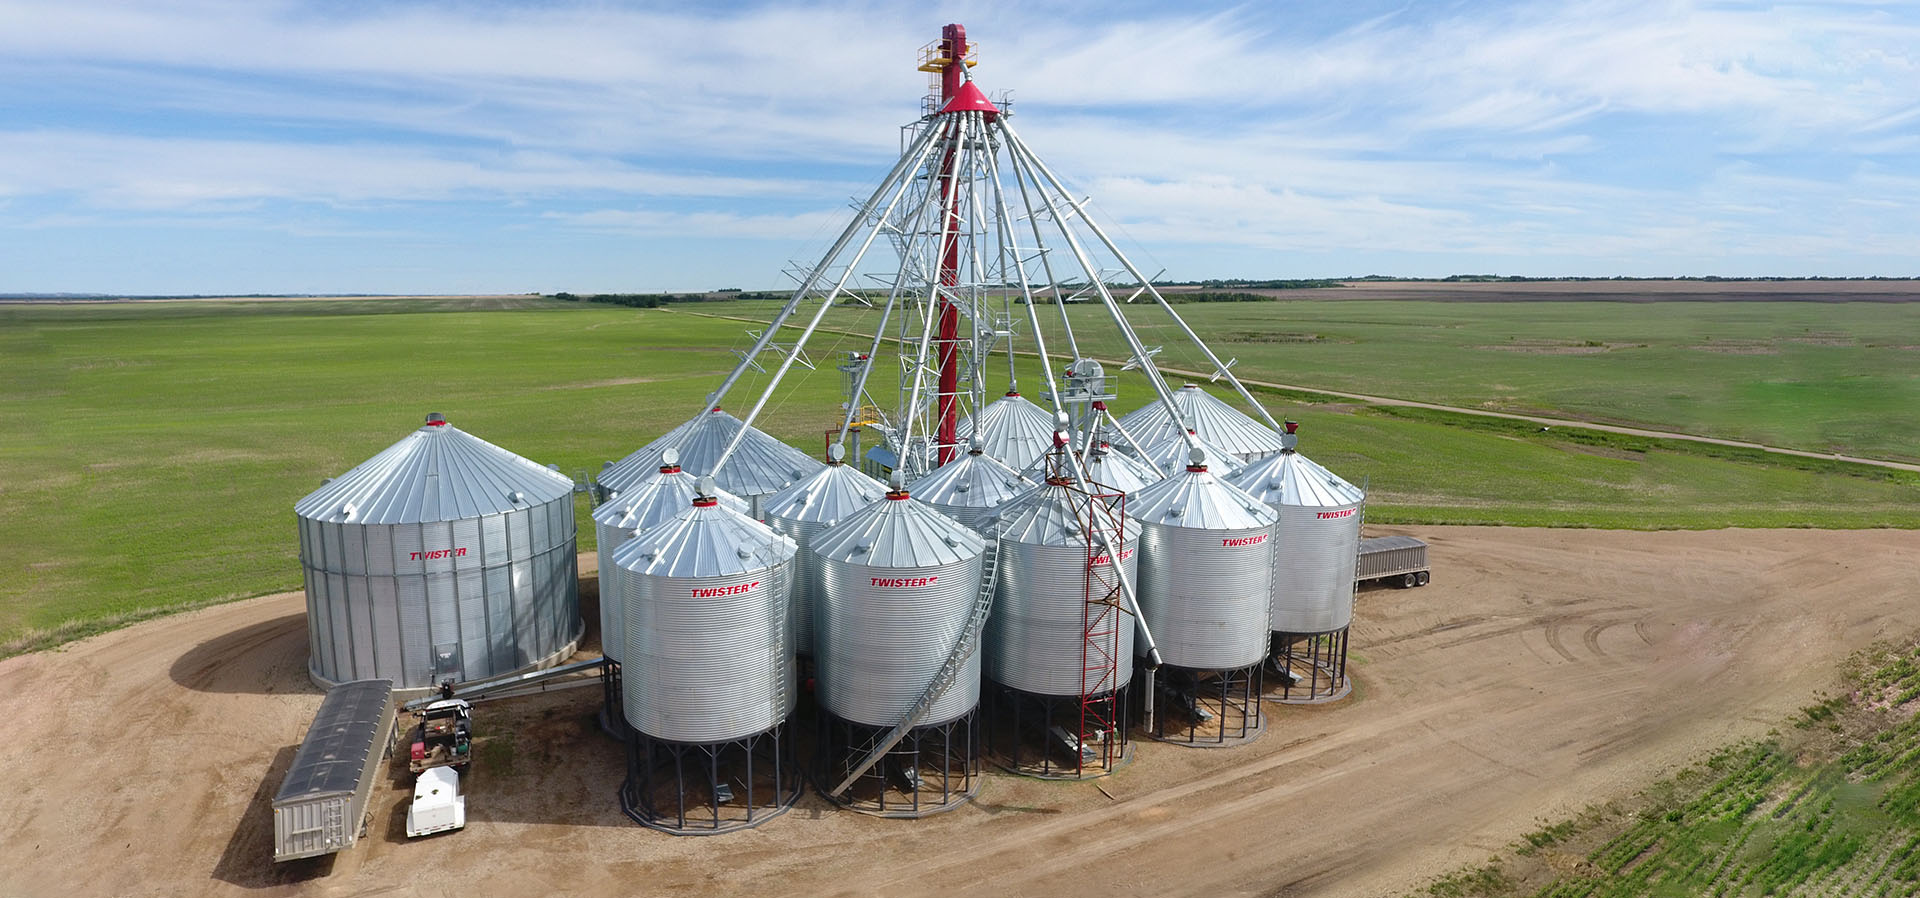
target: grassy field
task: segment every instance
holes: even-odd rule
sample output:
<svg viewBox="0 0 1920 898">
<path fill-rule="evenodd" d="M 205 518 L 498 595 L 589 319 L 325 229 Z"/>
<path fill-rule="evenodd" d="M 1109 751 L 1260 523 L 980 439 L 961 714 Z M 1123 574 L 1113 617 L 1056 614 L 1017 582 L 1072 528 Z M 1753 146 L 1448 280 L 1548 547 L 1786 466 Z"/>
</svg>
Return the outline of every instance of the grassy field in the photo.
<svg viewBox="0 0 1920 898">
<path fill-rule="evenodd" d="M 1251 379 L 1499 411 L 1561 415 L 1600 422 L 1638 425 L 1802 449 L 1901 460 L 1920 460 L 1920 314 L 1911 303 L 1520 302 L 1316 301 L 1310 290 L 1297 297 L 1262 303 L 1189 304 L 1176 307 L 1222 358 L 1238 358 L 1237 372 Z M 1203 371 L 1208 366 L 1160 310 L 1140 304 L 1128 310 L 1148 346 L 1165 346 L 1160 364 Z M 1069 309 L 1086 348 L 1109 358 L 1127 354 L 1097 307 L 1076 304 Z M 1043 306 L 1041 320 L 1052 345 L 1060 345 L 1057 310 Z"/>
<path fill-rule="evenodd" d="M 1724 751 L 1673 779 L 1659 783 L 1625 806 L 1603 806 L 1536 831 L 1487 866 L 1458 872 L 1431 885 L 1424 894 L 1438 898 L 1629 898 L 1673 896 L 1910 896 L 1920 892 L 1920 764 L 1920 717 L 1913 712 L 1920 695 L 1920 648 L 1911 644 L 1875 649 L 1856 659 L 1846 694 L 1804 710 L 1799 718 L 1773 738 Z"/>
<path fill-rule="evenodd" d="M 158 304 L 0 309 L 0 484 L 0 639 L 74 620 L 92 621 L 190 602 L 253 595 L 295 587 L 299 581 L 291 504 L 304 494 L 405 435 L 430 411 L 444 412 L 455 425 L 571 474 L 621 456 L 692 414 L 731 363 L 735 326 L 681 316 L 540 302 L 512 312 L 462 310 L 459 303 L 324 302 L 320 303 Z M 777 408 L 771 429 L 793 438 L 813 428 L 800 403 Z"/>
<path fill-rule="evenodd" d="M 168 609 L 298 587 L 300 577 L 291 505 L 306 493 L 403 436 L 434 410 L 479 436 L 573 475 L 624 455 L 695 413 L 749 340 L 743 324 L 676 309 L 644 310 L 494 297 L 481 303 L 441 300 L 0 306 L 0 575 L 0 654 L 79 635 Z M 1373 491 L 1368 519 L 1376 522 L 1699 528 L 1729 526 L 1920 527 L 1920 475 L 1644 441 L 1541 432 L 1451 416 L 1385 412 L 1274 394 L 1270 407 L 1302 421 L 1307 453 Z M 811 450 L 836 418 L 841 377 L 827 360 L 861 342 L 826 334 L 811 349 L 822 370 L 784 385 L 762 420 L 766 430 Z M 1148 392 L 1136 377 L 1122 379 L 1123 408 L 1144 402 Z M 763 381 L 745 382 L 727 407 L 742 411 Z M 1037 394 L 1042 382 L 1028 361 L 1021 386 Z"/>
</svg>

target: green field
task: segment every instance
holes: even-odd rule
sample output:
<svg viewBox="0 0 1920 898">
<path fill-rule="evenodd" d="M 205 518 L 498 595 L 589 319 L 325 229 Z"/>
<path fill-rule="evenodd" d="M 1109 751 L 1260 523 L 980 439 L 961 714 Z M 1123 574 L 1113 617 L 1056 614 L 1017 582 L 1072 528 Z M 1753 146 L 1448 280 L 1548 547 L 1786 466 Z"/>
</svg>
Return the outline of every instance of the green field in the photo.
<svg viewBox="0 0 1920 898">
<path fill-rule="evenodd" d="M 1609 898 L 1804 895 L 1893 897 L 1920 894 L 1920 765 L 1920 719 L 1913 712 L 1920 695 L 1920 649 L 1910 645 L 1872 649 L 1855 660 L 1847 694 L 1804 710 L 1798 719 L 1770 739 L 1724 751 L 1679 776 L 1657 784 L 1629 803 L 1599 807 L 1531 834 L 1488 865 L 1443 877 L 1424 892 L 1436 898 Z"/>
<path fill-rule="evenodd" d="M 0 640 L 16 652 L 171 608 L 295 588 L 300 581 L 292 506 L 299 497 L 403 436 L 430 411 L 444 412 L 456 426 L 568 473 L 597 470 L 696 413 L 747 341 L 744 323 L 707 317 L 685 308 L 643 310 L 529 299 L 518 301 L 350 301 L 0 306 L 0 607 Z M 1448 416 L 1311 403 L 1309 397 L 1275 394 L 1269 406 L 1302 421 L 1306 452 L 1372 491 L 1370 522 L 1703 528 L 1729 526 L 1920 527 L 1920 476 L 1821 461 L 1538 429 Z M 864 348 L 864 341 L 828 333 L 810 349 L 822 370 L 783 385 L 763 418 L 763 428 L 804 448 L 823 446 L 823 429 L 836 422 L 841 377 L 829 362 L 836 350 Z M 1122 379 L 1122 410 L 1144 402 L 1148 393 L 1137 376 Z M 742 412 L 764 379 L 755 377 L 726 403 Z M 1021 386 L 1036 395 L 1042 383 L 1028 360 Z M 1315 304 L 1255 304 L 1262 316 Z M 1404 304 L 1421 321 L 1427 304 Z M 1323 312 L 1349 315 L 1349 302 Z"/>
<path fill-rule="evenodd" d="M 1238 358 L 1237 373 L 1250 379 L 1506 412 L 1539 413 L 1737 439 L 1791 448 L 1920 461 L 1920 307 L 1910 303 L 1826 302 L 1445 302 L 1316 300 L 1311 290 L 1275 302 L 1189 304 L 1176 307 L 1223 359 Z M 1163 346 L 1160 365 L 1206 371 L 1206 363 L 1159 309 L 1142 303 L 1128 309 L 1147 346 Z M 1127 355 L 1100 308 L 1080 303 L 1069 308 L 1084 348 L 1109 359 Z M 1053 346 L 1061 344 L 1056 308 L 1040 307 L 1044 334 Z"/>
</svg>

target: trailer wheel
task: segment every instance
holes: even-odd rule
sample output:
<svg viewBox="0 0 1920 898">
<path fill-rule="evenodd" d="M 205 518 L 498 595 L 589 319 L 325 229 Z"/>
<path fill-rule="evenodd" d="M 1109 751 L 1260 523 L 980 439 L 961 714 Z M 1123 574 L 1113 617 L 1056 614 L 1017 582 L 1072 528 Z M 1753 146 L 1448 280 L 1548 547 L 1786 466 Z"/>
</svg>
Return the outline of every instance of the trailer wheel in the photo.
<svg viewBox="0 0 1920 898">
<path fill-rule="evenodd" d="M 1422 571 L 1417 573 L 1417 585 L 1422 587 L 1426 585 L 1430 582 L 1430 572 L 1426 571 Z"/>
<path fill-rule="evenodd" d="M 1406 573 L 1400 580 L 1399 584 L 1401 588 L 1412 588 L 1420 584 L 1416 573 Z"/>
</svg>

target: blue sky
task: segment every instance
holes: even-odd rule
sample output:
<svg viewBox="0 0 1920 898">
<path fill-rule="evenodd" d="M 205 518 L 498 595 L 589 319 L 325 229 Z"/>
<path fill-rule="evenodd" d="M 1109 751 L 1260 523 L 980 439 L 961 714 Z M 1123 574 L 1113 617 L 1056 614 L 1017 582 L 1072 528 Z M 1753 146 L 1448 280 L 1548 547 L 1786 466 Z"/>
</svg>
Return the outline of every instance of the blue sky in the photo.
<svg viewBox="0 0 1920 898">
<path fill-rule="evenodd" d="M 1920 275 L 1920 3 L 1770 4 L 1683 2 L 1145 4 L 1068 2 L 681 6 L 597 2 L 0 1 L 0 292 L 541 292 L 780 287 L 783 267 L 819 252 L 848 206 L 889 168 L 927 85 L 915 52 L 955 20 L 981 45 L 975 77 L 988 91 L 1012 90 L 1022 137 L 1094 203 L 1143 267 L 1171 278 L 1393 275 Z"/>
</svg>

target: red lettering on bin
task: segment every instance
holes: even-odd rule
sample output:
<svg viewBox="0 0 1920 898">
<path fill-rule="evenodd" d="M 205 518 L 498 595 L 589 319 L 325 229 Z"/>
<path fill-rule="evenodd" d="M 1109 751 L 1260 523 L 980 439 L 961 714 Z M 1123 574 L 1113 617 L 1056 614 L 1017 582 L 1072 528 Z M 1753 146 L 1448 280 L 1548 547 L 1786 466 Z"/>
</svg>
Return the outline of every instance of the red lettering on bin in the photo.
<svg viewBox="0 0 1920 898">
<path fill-rule="evenodd" d="M 440 560 L 452 557 L 465 557 L 468 553 L 468 548 L 460 548 L 415 552 L 410 552 L 409 561 Z"/>
<path fill-rule="evenodd" d="M 938 575 L 923 577 L 891 578 L 870 577 L 870 586 L 885 588 L 906 588 L 933 585 L 938 579 Z"/>
<path fill-rule="evenodd" d="M 1231 538 L 1222 538 L 1222 547 L 1243 547 L 1257 545 L 1266 542 L 1270 534 L 1260 534 L 1255 536 Z"/>
</svg>

